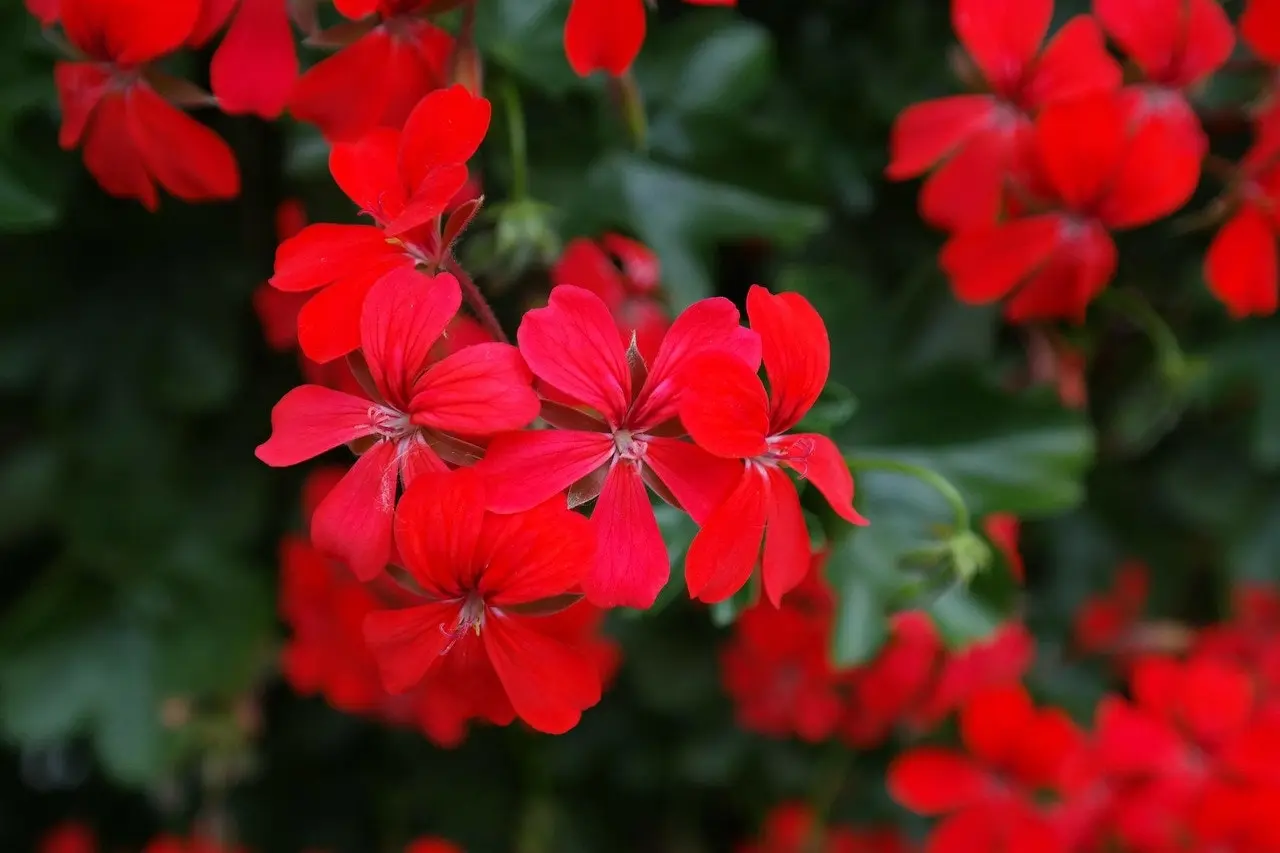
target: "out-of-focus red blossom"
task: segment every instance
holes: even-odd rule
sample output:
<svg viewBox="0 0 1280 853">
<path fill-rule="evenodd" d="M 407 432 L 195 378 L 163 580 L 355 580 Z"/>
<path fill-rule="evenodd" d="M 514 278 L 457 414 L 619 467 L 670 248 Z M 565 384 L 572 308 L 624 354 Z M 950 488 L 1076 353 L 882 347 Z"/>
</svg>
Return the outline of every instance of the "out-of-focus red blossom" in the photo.
<svg viewBox="0 0 1280 853">
<path fill-rule="evenodd" d="M 1198 632 L 1193 645 L 1193 652 L 1198 655 L 1228 661 L 1250 670 L 1258 680 L 1268 712 L 1280 716 L 1280 593 L 1266 586 L 1250 584 L 1237 588 L 1234 593 L 1233 618 L 1229 621 L 1209 626 Z"/>
<path fill-rule="evenodd" d="M 1280 0 L 1248 0 L 1239 21 L 1240 36 L 1258 56 L 1271 63 L 1280 65 Z"/>
<path fill-rule="evenodd" d="M 46 26 L 56 23 L 59 17 L 61 0 L 25 0 L 26 9 Z"/>
<path fill-rule="evenodd" d="M 299 65 L 289 17 L 289 0 L 203 0 L 201 17 L 187 43 L 194 47 L 202 46 L 225 27 L 225 35 L 213 55 L 210 68 L 210 84 L 220 108 L 230 114 L 251 114 L 270 119 L 278 117 L 284 109 L 298 75 Z"/>
<path fill-rule="evenodd" d="M 584 77 L 598 70 L 602 70 L 613 76 L 621 76 L 629 70 L 640 50 L 645 37 L 647 25 L 645 0 L 573 0 L 566 22 L 564 37 L 566 54 L 570 65 L 578 75 Z M 734 6 L 738 0 L 685 0 L 692 5 L 723 6 Z"/>
<path fill-rule="evenodd" d="M 463 848 L 451 842 L 441 839 L 429 838 L 427 839 L 420 839 L 410 843 L 406 848 L 404 853 L 463 853 Z"/>
<path fill-rule="evenodd" d="M 1020 520 L 1014 515 L 1007 513 L 992 513 L 983 519 L 983 529 L 990 540 L 999 550 L 1009 568 L 1011 574 L 1018 583 L 1025 583 L 1025 565 L 1019 548 L 1020 530 Z"/>
<path fill-rule="evenodd" d="M 462 468 L 445 474 L 425 474 L 408 488 L 397 509 L 396 538 L 402 561 L 422 592 L 414 607 L 376 611 L 365 618 L 364 633 L 390 693 L 401 693 L 433 677 L 437 693 L 467 706 L 468 713 L 502 726 L 517 716 L 537 731 L 559 734 L 576 725 L 583 710 L 598 703 L 601 693 L 600 665 L 589 647 L 546 614 L 572 610 L 595 554 L 595 537 L 587 519 L 567 509 L 560 497 L 525 512 L 503 515 L 487 512 L 484 481 L 474 470 Z"/>
<path fill-rule="evenodd" d="M 1205 258 L 1204 275 L 1212 293 L 1225 304 L 1231 316 L 1241 318 L 1252 315 L 1268 315 L 1276 312 L 1278 297 L 1278 259 L 1277 242 L 1280 238 L 1280 121 L 1260 128 L 1258 136 L 1240 163 L 1231 191 L 1232 213 L 1214 237 Z"/>
<path fill-rule="evenodd" d="M 86 825 L 76 822 L 67 822 L 55 827 L 47 832 L 40 841 L 36 853 L 97 853 L 97 845 L 95 833 Z"/>
<path fill-rule="evenodd" d="M 1107 52 L 1096 22 L 1087 15 L 1073 18 L 1042 48 L 1053 13 L 1053 0 L 952 0 L 952 22 L 957 35 L 990 93 L 946 97 L 910 106 L 897 118 L 892 131 L 887 177 L 896 180 L 912 178 L 934 170 L 921 189 L 920 213 L 928 223 L 949 230 L 992 224 L 1009 203 L 1008 183 L 1024 180 L 1025 151 L 1030 143 L 1032 118 L 1044 106 L 1085 95 L 1119 89 L 1122 71 Z"/>
<path fill-rule="evenodd" d="M 1104 594 L 1087 599 L 1075 613 L 1073 631 L 1075 644 L 1083 651 L 1095 654 L 1121 652 L 1121 642 L 1142 616 L 1148 595 L 1149 569 L 1141 561 L 1131 560 L 1119 565 L 1112 588 Z"/>
<path fill-rule="evenodd" d="M 660 270 L 656 256 L 643 244 L 617 234 L 608 234 L 598 242 L 582 238 L 571 240 L 551 270 L 552 285 L 572 285 L 589 290 L 604 301 L 617 324 L 625 345 L 630 344 L 633 334 L 640 354 L 649 364 L 656 357 L 659 345 L 671 324 L 667 311 L 658 297 Z"/>
<path fill-rule="evenodd" d="M 766 816 L 759 838 L 750 843 L 737 846 L 737 853 L 908 853 L 912 848 L 900 832 L 895 829 L 856 829 L 840 826 L 815 827 L 813 811 L 807 804 L 790 802 L 777 805 Z"/>
<path fill-rule="evenodd" d="M 1074 760 L 1084 744 L 1083 735 L 1062 711 L 1036 708 L 1021 685 L 988 690 L 970 699 L 960 711 L 960 729 L 964 752 L 929 746 L 912 748 L 896 758 L 889 768 L 888 787 L 895 800 L 918 814 L 942 816 L 940 823 L 933 829 L 927 849 L 932 853 L 972 853 L 976 851 L 1034 851 L 1048 853 L 1065 849 L 1048 815 L 1036 804 L 1036 791 L 1063 791 Z"/>
<path fill-rule="evenodd" d="M 358 461 L 316 510 L 311 537 L 319 549 L 344 561 L 362 581 L 377 577 L 389 560 L 392 544 L 392 516 L 399 481 L 407 487 L 421 474 L 448 470 L 443 458 L 473 462 L 476 452 L 457 436 L 482 436 L 527 425 L 538 415 L 538 403 L 527 367 L 515 347 L 498 343 L 476 344 L 433 362 L 432 349 L 462 304 L 458 281 L 446 273 L 430 279 L 404 267 L 382 278 L 369 291 L 360 320 L 361 347 L 371 384 L 364 397 L 316 385 L 304 385 L 290 391 L 272 410 L 272 436 L 256 450 L 258 458 L 272 466 L 292 466 L 347 443 L 360 454 Z"/>
<path fill-rule="evenodd" d="M 1193 193 L 1198 179 L 1199 153 L 1166 144 L 1164 125 L 1148 121 L 1133 129 L 1125 98 L 1111 92 L 1048 105 L 1036 119 L 1030 153 L 1035 165 L 1027 172 L 1035 178 L 1026 188 L 1031 203 L 1027 213 L 999 223 L 972 228 L 951 237 L 939 258 L 958 298 L 969 303 L 987 303 L 1012 295 L 1004 307 L 1007 318 L 1015 323 L 1057 318 L 1083 321 L 1087 306 L 1112 278 L 1116 263 L 1116 248 L 1109 232 L 1149 223 L 1180 208 Z"/>
<path fill-rule="evenodd" d="M 117 197 L 138 199 L 148 210 L 158 209 L 157 183 L 173 196 L 189 201 L 226 200 L 238 195 L 241 180 L 232 150 L 217 134 L 163 99 L 149 81 L 146 66 L 181 47 L 191 35 L 201 11 L 201 0 L 61 0 L 58 13 L 68 42 L 83 55 L 85 61 L 62 61 L 55 64 L 54 77 L 62 113 L 59 143 L 66 150 L 82 146 L 85 165 L 105 191 Z"/>
<path fill-rule="evenodd" d="M 298 319 L 298 339 L 304 354 L 322 364 L 352 351 L 360 344 L 360 309 L 371 286 L 393 270 L 413 270 L 419 263 L 432 268 L 442 265 L 449 248 L 475 211 L 466 205 L 443 223 L 442 216 L 468 181 L 467 161 L 473 156 L 488 129 L 491 112 L 489 101 L 472 96 L 464 87 L 457 85 L 428 94 L 408 118 L 402 131 L 380 128 L 356 142 L 334 145 L 329 158 L 330 171 L 341 189 L 376 225 L 312 224 L 279 246 L 271 285 L 285 292 L 318 292 L 302 306 Z"/>
<path fill-rule="evenodd" d="M 648 497 L 648 487 L 701 523 L 733 487 L 739 468 L 680 438 L 684 432 L 677 419 L 681 374 L 699 353 L 713 351 L 739 361 L 749 373 L 759 367 L 760 337 L 739 325 L 739 312 L 728 299 L 711 298 L 693 304 L 674 322 L 650 364 L 623 344 L 605 302 L 588 290 L 563 284 L 553 290 L 547 307 L 527 312 L 518 331 L 519 350 L 537 378 L 570 405 L 546 401 L 542 415 L 560 429 L 511 432 L 495 435 L 479 468 L 487 479 L 490 508 L 501 513 L 527 510 L 568 489 L 571 507 L 597 498 L 591 517 L 598 539 L 597 561 L 583 583 L 588 599 L 600 606 L 650 607 L 669 577 L 669 556 Z"/>
<path fill-rule="evenodd" d="M 725 600 L 746 584 L 757 562 L 761 562 L 765 594 L 776 607 L 784 594 L 799 584 L 809 569 L 809 538 L 796 489 L 782 466 L 792 469 L 816 486 L 839 516 L 854 525 L 867 522 L 853 507 L 854 481 L 839 449 L 826 435 L 789 432 L 814 405 L 826 384 L 830 366 L 830 345 L 823 319 L 804 297 L 795 293 L 774 294 L 753 284 L 746 300 L 751 328 L 760 335 L 764 367 L 771 387 L 768 394 L 755 370 L 730 353 L 707 351 L 689 360 L 679 417 L 696 443 L 714 455 L 742 462 L 737 484 L 722 503 L 702 522 L 686 556 L 686 579 L 690 596 L 709 603 Z"/>
<path fill-rule="evenodd" d="M 424 96 L 447 84 L 455 40 L 445 31 L 426 20 L 425 15 L 441 10 L 440 0 L 357 0 L 335 4 L 339 12 L 353 20 L 368 18 L 369 30 L 338 52 L 314 65 L 298 79 L 288 103 L 290 112 L 299 119 L 316 125 L 330 141 L 353 141 L 377 127 L 400 128 Z"/>
<path fill-rule="evenodd" d="M 1235 31 L 1219 0 L 1094 0 L 1093 13 L 1110 37 L 1140 70 L 1146 82 L 1125 89 L 1122 97 L 1134 134 L 1149 136 L 1150 158 L 1146 165 L 1154 179 L 1192 188 L 1198 183 L 1201 161 L 1208 150 L 1208 138 L 1184 92 L 1204 82 L 1229 59 L 1235 44 Z"/>
</svg>

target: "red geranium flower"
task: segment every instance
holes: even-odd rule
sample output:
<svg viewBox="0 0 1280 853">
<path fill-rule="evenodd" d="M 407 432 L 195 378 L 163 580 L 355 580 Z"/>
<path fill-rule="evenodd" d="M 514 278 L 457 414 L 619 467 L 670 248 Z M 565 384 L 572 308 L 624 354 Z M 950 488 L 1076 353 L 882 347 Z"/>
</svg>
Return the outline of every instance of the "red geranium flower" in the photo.
<svg viewBox="0 0 1280 853">
<path fill-rule="evenodd" d="M 597 242 L 582 238 L 571 240 L 551 270 L 551 279 L 554 285 L 572 285 L 589 290 L 604 301 L 617 323 L 624 345 L 629 344 L 634 336 L 637 349 L 647 364 L 657 356 L 658 347 L 671 323 L 665 308 L 657 297 L 659 268 L 656 256 L 642 243 L 611 233 Z"/>
<path fill-rule="evenodd" d="M 434 345 L 461 305 L 458 281 L 446 273 L 429 278 L 403 268 L 384 277 L 369 291 L 360 320 L 362 350 L 372 384 L 367 398 L 308 384 L 290 391 L 272 410 L 272 436 L 256 450 L 258 458 L 272 466 L 294 465 L 346 443 L 360 442 L 361 457 L 315 512 L 312 537 L 318 548 L 343 560 L 362 581 L 375 577 L 387 563 L 391 550 L 391 522 L 398 479 L 407 485 L 423 472 L 447 470 L 437 450 L 449 454 L 453 434 L 481 436 L 526 425 L 538 415 L 538 400 L 530 385 L 531 377 L 517 349 L 497 342 L 466 347 L 433 364 L 428 360 Z"/>
<path fill-rule="evenodd" d="M 467 180 L 466 161 L 472 157 L 487 131 L 491 113 L 489 102 L 471 95 L 458 84 L 425 97 L 400 131 L 378 129 L 356 143 L 335 145 L 330 154 L 329 167 L 339 186 L 377 225 L 314 224 L 279 246 L 272 286 L 293 293 L 321 289 L 300 311 L 298 337 L 303 353 L 321 364 L 355 350 L 360 340 L 360 308 L 370 287 L 386 273 L 419 265 L 437 268 L 474 210 L 451 217 L 442 234 L 440 218 Z"/>
<path fill-rule="evenodd" d="M 48 831 L 40 841 L 37 853 L 96 853 L 97 849 L 96 837 L 92 830 L 84 824 L 73 822 L 67 822 Z"/>
<path fill-rule="evenodd" d="M 916 177 L 937 167 L 921 189 L 921 216 L 933 225 L 950 230 L 993 223 L 1006 203 L 1005 183 L 1020 170 L 1021 155 L 1028 143 L 1032 115 L 1046 105 L 1092 93 L 1113 91 L 1121 85 L 1121 70 L 1106 50 L 1101 33 L 1092 18 L 1081 15 L 1070 20 L 1042 50 L 1053 13 L 1053 0 L 952 0 L 953 28 L 991 93 L 953 96 L 912 105 L 895 120 L 890 143 L 891 161 L 885 173 L 893 181 Z"/>
<path fill-rule="evenodd" d="M 189 201 L 220 200 L 236 197 L 240 186 L 238 169 L 230 147 L 216 134 L 163 99 L 147 80 L 146 65 L 181 47 L 192 33 L 201 10 L 200 0 L 61 0 L 61 22 L 68 41 L 85 55 L 86 61 L 58 62 L 53 70 L 63 117 L 58 143 L 67 151 L 82 144 L 86 167 L 108 194 L 136 199 L 153 212 L 158 206 L 157 183 L 174 196 Z"/>
<path fill-rule="evenodd" d="M 1160 180 L 1195 187 L 1199 177 L 1201 161 L 1208 150 L 1208 140 L 1194 111 L 1183 92 L 1202 83 L 1231 57 L 1236 37 L 1230 21 L 1219 0 L 1094 0 L 1093 11 L 1100 24 L 1142 73 L 1147 82 L 1124 89 L 1125 112 L 1139 134 L 1151 127 L 1150 142 L 1170 150 L 1152 153 L 1156 156 L 1147 167 L 1154 172 L 1157 162 L 1165 172 Z"/>
<path fill-rule="evenodd" d="M 709 603 L 727 599 L 747 582 L 759 558 L 763 539 L 763 587 L 770 601 L 778 606 L 783 595 L 800 583 L 809 567 L 809 537 L 795 488 L 783 469 L 784 464 L 812 482 L 845 520 L 855 524 L 867 523 L 853 508 L 854 479 L 832 439 L 822 435 L 789 433 L 816 402 L 826 383 L 830 364 L 830 346 L 823 320 L 806 298 L 794 293 L 774 295 L 756 284 L 748 293 L 747 310 L 752 328 L 760 334 L 764 365 L 771 385 L 768 395 L 756 372 L 741 359 L 722 352 L 704 352 L 689 362 L 679 416 L 696 443 L 717 456 L 743 461 L 737 484 L 722 504 L 706 517 L 686 556 L 686 578 L 690 595 Z"/>
<path fill-rule="evenodd" d="M 356 21 L 376 12 L 377 17 L 368 20 L 371 29 L 343 49 L 313 66 L 298 79 L 289 101 L 290 112 L 299 119 L 316 125 L 327 138 L 334 141 L 353 141 L 376 127 L 401 128 L 424 95 L 445 85 L 454 45 L 452 36 L 421 17 L 443 5 L 437 0 L 359 0 L 336 3 L 339 12 Z"/>
<path fill-rule="evenodd" d="M 188 43 L 196 47 L 202 46 L 226 25 L 226 32 L 212 59 L 210 70 L 210 84 L 220 108 L 230 114 L 251 114 L 270 119 L 278 117 L 285 107 L 298 74 L 298 61 L 289 17 L 288 0 L 204 0 L 202 15 Z"/>
<path fill-rule="evenodd" d="M 1132 131 L 1123 97 L 1106 93 L 1046 107 L 1034 123 L 1034 153 L 1038 159 L 1034 195 L 1040 210 L 1001 223 L 974 228 L 951 237 L 939 258 L 959 299 L 971 303 L 986 303 L 1013 294 L 1005 308 L 1005 315 L 1015 323 L 1060 317 L 1082 321 L 1088 305 L 1112 278 L 1116 263 L 1116 248 L 1108 232 L 1149 223 L 1181 207 L 1195 190 L 1199 155 L 1165 143 L 1163 126 L 1149 121 Z M 1197 162 L 1188 170 L 1187 159 Z"/>
<path fill-rule="evenodd" d="M 1215 236 L 1205 258 L 1204 275 L 1212 293 L 1225 304 L 1231 316 L 1241 318 L 1252 315 L 1269 315 L 1276 311 L 1278 299 L 1278 259 L 1277 242 L 1280 238 L 1280 124 L 1261 128 L 1258 137 L 1241 162 L 1232 189 L 1233 212 Z"/>
<path fill-rule="evenodd" d="M 598 702 L 601 690 L 599 671 L 589 652 L 548 632 L 539 613 L 573 600 L 595 556 L 595 537 L 587 519 L 565 508 L 562 498 L 553 499 L 526 512 L 504 515 L 487 512 L 484 480 L 470 468 L 424 476 L 408 488 L 397 511 L 396 542 L 406 568 L 421 590 L 422 603 L 405 609 L 374 612 L 365 621 L 366 638 L 380 666 L 387 689 L 394 693 L 408 690 L 433 671 L 455 687 L 456 693 L 490 709 L 490 718 L 513 712 L 536 730 L 561 734 L 577 724 L 582 711 Z"/>
<path fill-rule="evenodd" d="M 682 372 L 698 353 L 714 350 L 738 361 L 749 374 L 760 361 L 759 337 L 739 325 L 739 311 L 725 298 L 698 301 L 674 322 L 650 368 L 635 350 L 627 350 L 604 301 L 582 288 L 564 285 L 553 290 L 547 307 L 527 312 L 517 333 L 521 352 L 536 376 L 577 409 L 549 402 L 543 405 L 544 417 L 562 429 L 514 432 L 495 436 L 480 467 L 488 479 L 490 508 L 501 513 L 528 509 L 569 488 L 572 506 L 599 497 L 591 517 L 600 542 L 596 566 L 583 581 L 588 599 L 600 606 L 650 607 L 669 576 L 668 554 L 649 501 L 646 486 L 702 521 L 735 481 L 736 467 L 679 438 L 684 432 L 676 419 Z"/>
<path fill-rule="evenodd" d="M 976 696 L 961 709 L 960 730 L 966 753 L 935 747 L 916 747 L 896 758 L 889 768 L 888 786 L 894 799 L 918 814 L 946 816 L 932 832 L 927 849 L 930 853 L 973 853 L 977 851 L 1034 851 L 1048 853 L 1064 849 L 1048 818 L 1034 805 L 1033 792 L 1060 789 L 1070 768 L 1070 762 L 1082 744 L 1081 734 L 1064 713 L 1055 709 L 1036 710 L 1023 687 L 997 688 Z"/>
<path fill-rule="evenodd" d="M 784 803 L 771 809 L 764 822 L 759 840 L 739 847 L 737 853 L 907 853 L 911 848 L 901 833 L 893 829 L 853 829 L 845 827 L 816 827 L 812 809 L 804 803 Z"/>
<path fill-rule="evenodd" d="M 1248 0 L 1239 21 L 1240 34 L 1242 38 L 1257 55 L 1271 63 L 1280 64 L 1280 0 Z"/>
</svg>

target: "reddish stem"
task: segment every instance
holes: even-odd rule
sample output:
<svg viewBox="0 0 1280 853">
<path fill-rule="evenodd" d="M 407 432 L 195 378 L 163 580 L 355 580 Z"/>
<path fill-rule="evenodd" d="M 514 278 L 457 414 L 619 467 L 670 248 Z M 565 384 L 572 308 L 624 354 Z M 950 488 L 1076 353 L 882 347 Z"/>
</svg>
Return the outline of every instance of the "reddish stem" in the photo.
<svg viewBox="0 0 1280 853">
<path fill-rule="evenodd" d="M 488 302 L 478 287 L 470 277 L 461 267 L 454 258 L 448 257 L 444 264 L 445 270 L 454 276 L 459 281 L 465 301 L 477 316 L 477 318 L 496 340 L 503 343 L 511 343 Z"/>
</svg>

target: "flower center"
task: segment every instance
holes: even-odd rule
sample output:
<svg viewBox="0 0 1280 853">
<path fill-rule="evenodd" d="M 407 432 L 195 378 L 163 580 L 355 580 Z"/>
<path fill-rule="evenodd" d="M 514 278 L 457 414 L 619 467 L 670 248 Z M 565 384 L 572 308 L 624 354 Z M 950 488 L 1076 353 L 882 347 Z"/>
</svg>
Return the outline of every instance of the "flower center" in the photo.
<svg viewBox="0 0 1280 853">
<path fill-rule="evenodd" d="M 776 467 L 785 462 L 802 477 L 807 476 L 808 461 L 815 449 L 814 441 L 807 437 L 772 436 L 767 439 L 768 448 L 764 454 L 749 461 L 764 468 Z"/>
<path fill-rule="evenodd" d="M 408 415 L 388 407 L 380 406 L 369 406 L 368 415 L 371 424 L 380 436 L 387 439 L 400 439 L 414 432 L 416 428 L 411 423 Z"/>
<path fill-rule="evenodd" d="M 646 451 L 645 437 L 630 430 L 620 429 L 613 433 L 615 452 L 617 458 L 630 461 L 643 461 Z"/>
<path fill-rule="evenodd" d="M 483 626 L 485 614 L 485 604 L 483 598 L 473 591 L 466 598 L 455 622 L 451 628 L 447 628 L 444 624 L 439 625 L 441 632 L 450 640 L 440 653 L 442 656 L 446 654 L 470 631 L 474 631 L 478 638 Z"/>
</svg>

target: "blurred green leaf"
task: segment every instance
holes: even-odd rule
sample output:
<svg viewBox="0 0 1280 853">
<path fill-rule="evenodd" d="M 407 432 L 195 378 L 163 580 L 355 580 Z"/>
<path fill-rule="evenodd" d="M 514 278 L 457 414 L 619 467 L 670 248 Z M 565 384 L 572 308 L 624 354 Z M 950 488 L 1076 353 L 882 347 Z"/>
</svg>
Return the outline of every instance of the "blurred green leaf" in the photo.
<svg viewBox="0 0 1280 853">
<path fill-rule="evenodd" d="M 832 640 L 832 662 L 838 669 L 860 665 L 872 659 L 887 639 L 886 602 L 882 599 L 881 590 L 864 572 L 855 568 L 840 572 L 837 580 L 833 583 L 836 599 L 836 608 Z"/>
<path fill-rule="evenodd" d="M 477 5 L 474 32 L 477 45 L 488 58 L 546 92 L 558 96 L 587 85 L 575 75 L 569 65 L 564 53 L 563 36 L 569 5 L 568 0 L 488 0 Z"/>
<path fill-rule="evenodd" d="M 738 16 L 731 10 L 707 10 L 654 30 L 635 66 L 634 73 L 650 105 L 684 114 L 710 113 L 720 115 L 738 113 L 761 95 L 774 72 L 771 38 L 766 29 Z"/>
<path fill-rule="evenodd" d="M 37 193 L 22 183 L 7 164 L 0 160 L 0 231 L 17 232 L 27 232 L 45 229 L 56 223 L 58 216 L 58 208 L 54 201 Z"/>
</svg>

